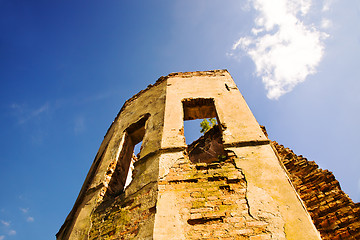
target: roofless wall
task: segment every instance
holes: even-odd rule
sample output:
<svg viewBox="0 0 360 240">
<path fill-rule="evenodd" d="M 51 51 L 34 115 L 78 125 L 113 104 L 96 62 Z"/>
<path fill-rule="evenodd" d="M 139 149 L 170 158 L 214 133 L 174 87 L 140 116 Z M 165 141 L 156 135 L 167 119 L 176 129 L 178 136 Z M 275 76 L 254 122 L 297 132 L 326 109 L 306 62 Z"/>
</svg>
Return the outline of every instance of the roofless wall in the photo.
<svg viewBox="0 0 360 240">
<path fill-rule="evenodd" d="M 105 136 L 73 208 L 57 235 L 57 239 L 207 239 L 211 237 L 219 239 L 225 238 L 242 239 L 321 239 L 319 234 L 274 151 L 228 72 L 224 69 L 214 71 L 175 73 L 160 78 L 155 84 L 140 92 L 126 102 Z M 219 125 L 216 131 L 221 140 L 217 141 L 222 150 L 210 160 L 198 159 L 190 159 L 183 132 L 184 120 L 203 118 L 215 117 Z M 135 161 L 131 184 L 125 187 L 125 183 L 131 161 Z M 133 154 L 134 146 L 142 141 L 140 153 L 136 158 Z"/>
</svg>

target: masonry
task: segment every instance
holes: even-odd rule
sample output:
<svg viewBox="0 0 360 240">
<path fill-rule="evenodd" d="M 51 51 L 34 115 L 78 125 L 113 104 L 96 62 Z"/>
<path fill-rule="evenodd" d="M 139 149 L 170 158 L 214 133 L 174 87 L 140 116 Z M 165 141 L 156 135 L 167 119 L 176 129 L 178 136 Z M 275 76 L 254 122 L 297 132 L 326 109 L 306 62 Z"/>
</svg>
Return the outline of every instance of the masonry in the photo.
<svg viewBox="0 0 360 240">
<path fill-rule="evenodd" d="M 317 217 L 313 210 L 309 212 L 300 196 L 309 198 L 303 191 L 301 177 L 296 175 L 296 169 L 291 174 L 285 166 L 291 166 L 287 150 L 270 141 L 257 122 L 228 72 L 224 70 L 176 73 L 162 77 L 155 83 L 126 101 L 106 134 L 72 210 L 57 235 L 57 239 L 252 239 L 322 239 L 311 217 Z M 202 138 L 187 147 L 183 131 L 184 121 L 203 118 L 216 118 L 219 125 L 208 131 Z M 354 223 L 351 229 L 346 227 L 340 231 L 344 238 L 358 228 Z M 131 162 L 135 162 L 129 186 L 125 184 Z M 134 145 L 141 143 L 141 152 L 136 157 L 133 153 Z M 349 225 L 358 216 L 357 205 L 353 205 L 354 215 L 349 221 Z M 326 227 L 324 221 L 319 221 Z"/>
</svg>

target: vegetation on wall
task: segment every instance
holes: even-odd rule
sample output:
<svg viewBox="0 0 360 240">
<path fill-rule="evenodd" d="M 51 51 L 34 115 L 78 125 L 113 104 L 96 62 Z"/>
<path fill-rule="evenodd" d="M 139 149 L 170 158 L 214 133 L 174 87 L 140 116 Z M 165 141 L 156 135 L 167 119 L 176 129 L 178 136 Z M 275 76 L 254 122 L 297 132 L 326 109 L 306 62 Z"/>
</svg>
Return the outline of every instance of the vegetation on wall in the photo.
<svg viewBox="0 0 360 240">
<path fill-rule="evenodd" d="M 204 119 L 200 124 L 201 129 L 200 132 L 203 133 L 207 132 L 209 130 L 214 126 L 218 123 L 217 122 L 216 119 L 212 118 L 207 118 L 209 119 Z"/>
</svg>

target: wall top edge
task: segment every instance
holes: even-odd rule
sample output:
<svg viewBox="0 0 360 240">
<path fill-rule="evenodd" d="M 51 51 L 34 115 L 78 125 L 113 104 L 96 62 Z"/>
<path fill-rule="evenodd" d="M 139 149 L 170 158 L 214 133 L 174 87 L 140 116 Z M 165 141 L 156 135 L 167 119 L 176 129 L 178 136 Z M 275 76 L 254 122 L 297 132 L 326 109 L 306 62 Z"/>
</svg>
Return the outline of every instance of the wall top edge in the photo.
<svg viewBox="0 0 360 240">
<path fill-rule="evenodd" d="M 201 71 L 183 72 L 179 72 L 171 73 L 166 76 L 162 76 L 153 84 L 148 85 L 147 88 L 140 91 L 127 100 L 126 100 L 113 122 L 110 126 L 105 136 L 109 131 L 118 118 L 121 113 L 124 109 L 141 95 L 154 87 L 159 85 L 167 80 L 167 79 L 172 78 L 178 77 L 183 78 L 187 78 L 197 76 L 206 76 L 211 77 L 222 76 L 226 73 L 228 73 L 229 74 L 227 69 L 218 69 L 216 70 Z"/>
<path fill-rule="evenodd" d="M 177 77 L 181 77 L 186 78 L 196 76 L 221 76 L 225 73 L 229 72 L 225 69 L 222 69 L 218 70 L 199 71 L 187 72 L 179 72 L 171 73 L 166 76 L 162 76 L 153 84 L 148 85 L 147 88 L 142 90 L 126 101 L 125 102 L 120 111 L 121 112 L 126 106 L 137 98 L 142 94 L 152 88 L 162 83 L 168 79 L 169 78 Z"/>
</svg>

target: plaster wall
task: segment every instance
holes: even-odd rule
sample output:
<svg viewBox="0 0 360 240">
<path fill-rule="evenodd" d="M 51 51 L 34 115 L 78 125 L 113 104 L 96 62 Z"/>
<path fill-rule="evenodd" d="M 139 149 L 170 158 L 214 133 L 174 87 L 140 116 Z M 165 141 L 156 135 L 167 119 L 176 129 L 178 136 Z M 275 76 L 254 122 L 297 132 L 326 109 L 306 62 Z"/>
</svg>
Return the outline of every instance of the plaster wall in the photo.
<svg viewBox="0 0 360 240">
<path fill-rule="evenodd" d="M 57 239 L 205 239 L 212 234 L 217 234 L 219 238 L 226 233 L 230 237 L 238 237 L 242 239 L 320 239 L 319 235 L 279 162 L 267 139 L 226 69 L 204 72 L 176 73 L 160 79 L 155 85 L 149 87 L 126 102 L 105 136 L 73 209 L 57 235 Z M 223 145 L 228 155 L 222 161 L 215 163 L 192 163 L 187 155 L 185 139 L 183 132 L 184 120 L 183 99 L 213 99 L 218 120 L 221 126 Z M 129 142 L 126 135 L 127 129 L 146 117 L 142 148 L 133 173 L 133 180 L 127 188 L 115 196 L 108 196 L 107 191 L 119 163 L 119 158 Z M 196 229 L 198 235 L 188 235 Z"/>
<path fill-rule="evenodd" d="M 223 139 L 224 143 L 229 145 L 249 141 L 262 141 L 267 139 L 263 133 L 230 75 L 227 71 L 221 70 L 202 73 L 185 73 L 168 77 L 167 86 L 164 129 L 162 143 L 162 147 L 186 146 L 184 137 L 182 133 L 184 119 L 183 112 L 182 100 L 190 98 L 212 98 L 214 101 L 218 119 L 222 125 L 223 131 Z"/>
<path fill-rule="evenodd" d="M 236 167 L 243 172 L 247 183 L 246 196 L 249 212 L 251 216 L 267 225 L 266 231 L 272 239 L 321 239 L 319 233 L 314 226 L 310 217 L 303 205 L 270 145 L 270 142 L 263 133 L 228 72 L 224 71 L 217 71 L 194 74 L 184 73 L 168 77 L 167 90 L 162 147 L 165 148 L 186 146 L 183 134 L 183 111 L 182 100 L 190 98 L 210 98 L 214 100 L 218 120 L 222 128 L 223 143 L 226 150 L 234 152 Z M 155 233 L 158 239 L 174 238 L 173 233 L 177 233 L 176 239 L 186 235 L 184 229 L 185 223 L 180 221 L 186 207 L 181 207 L 175 203 L 170 203 L 165 199 L 175 199 L 178 204 L 183 198 L 177 191 L 159 191 L 157 211 L 155 218 Z M 172 224 L 164 226 L 165 219 L 171 219 Z M 172 168 L 176 165 L 167 164 Z M 164 172 L 172 172 L 168 170 Z"/>
<path fill-rule="evenodd" d="M 91 215 L 103 199 L 112 174 L 111 168 L 117 164 L 119 153 L 123 148 L 122 144 L 127 144 L 122 141 L 124 137 L 124 131 L 132 124 L 136 122 L 146 114 L 150 114 L 145 127 L 145 135 L 143 141 L 142 150 L 140 154 L 140 158 L 158 150 L 160 146 L 162 135 L 166 86 L 166 82 L 161 82 L 138 95 L 127 101 L 106 134 L 82 188 L 73 208 L 61 229 L 57 235 L 57 239 L 88 239 L 88 235 L 92 224 L 90 218 Z M 150 182 L 156 183 L 158 174 L 158 164 L 155 158 L 148 158 L 149 161 L 143 161 L 138 163 L 136 180 L 132 186 L 128 188 L 125 194 L 129 195 L 133 194 Z"/>
<path fill-rule="evenodd" d="M 271 225 L 274 239 L 321 239 L 320 235 L 313 224 L 311 219 L 307 211 L 300 198 L 295 191 L 283 168 L 281 166 L 271 146 L 269 145 L 262 145 L 258 146 L 253 146 L 237 148 L 231 148 L 227 149 L 234 152 L 237 157 L 235 161 L 236 166 L 242 170 L 247 182 L 247 192 L 246 196 L 249 207 L 249 212 L 255 219 L 263 219 Z"/>
</svg>

